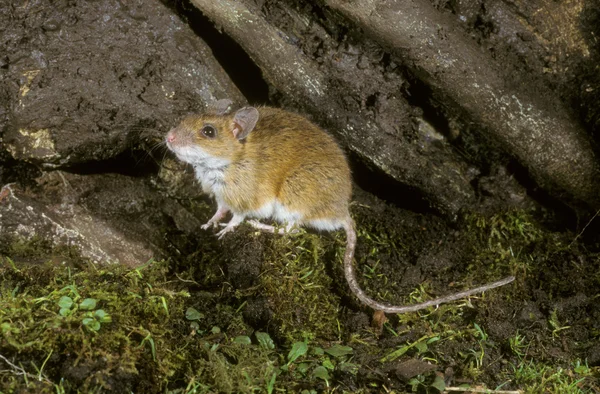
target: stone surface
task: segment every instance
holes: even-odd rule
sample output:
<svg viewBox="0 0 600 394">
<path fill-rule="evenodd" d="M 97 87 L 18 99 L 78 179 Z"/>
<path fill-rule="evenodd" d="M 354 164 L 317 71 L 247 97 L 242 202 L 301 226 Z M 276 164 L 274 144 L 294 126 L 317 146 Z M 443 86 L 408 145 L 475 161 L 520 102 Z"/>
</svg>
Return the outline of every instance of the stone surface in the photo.
<svg viewBox="0 0 600 394">
<path fill-rule="evenodd" d="M 160 136 L 186 113 L 200 110 L 216 99 L 227 97 L 239 103 L 244 102 L 243 97 L 214 58 L 209 48 L 173 11 L 158 1 L 144 0 L 126 2 L 104 0 L 91 2 L 56 1 L 50 6 L 45 2 L 29 2 L 12 6 L 9 1 L 0 5 L 0 52 L 6 55 L 0 62 L 0 141 L 15 159 L 53 167 L 111 158 L 143 141 L 154 143 L 160 142 Z"/>
<path fill-rule="evenodd" d="M 169 241 L 168 232 L 177 232 L 189 235 L 197 231 L 201 223 L 193 214 L 174 200 L 163 195 L 145 179 L 115 174 L 93 175 L 79 175 L 56 171 L 42 174 L 37 180 L 37 188 L 25 189 L 15 184 L 9 184 L 2 187 L 0 194 L 0 238 L 5 244 L 12 241 L 37 239 L 55 246 L 77 247 L 83 257 L 95 263 L 119 263 L 131 266 L 137 266 L 143 264 L 153 257 L 160 258 L 168 257 L 178 246 Z"/>
</svg>

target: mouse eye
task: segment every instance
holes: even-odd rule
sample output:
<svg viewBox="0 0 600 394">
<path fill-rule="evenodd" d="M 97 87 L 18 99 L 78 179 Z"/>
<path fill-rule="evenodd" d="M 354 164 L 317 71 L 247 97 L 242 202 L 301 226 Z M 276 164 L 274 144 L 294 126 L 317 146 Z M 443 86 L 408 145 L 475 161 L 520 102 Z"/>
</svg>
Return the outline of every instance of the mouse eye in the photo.
<svg viewBox="0 0 600 394">
<path fill-rule="evenodd" d="M 216 137 L 217 135 L 217 131 L 215 127 L 211 125 L 206 125 L 202 127 L 201 132 L 202 135 L 210 139 L 212 139 Z"/>
</svg>

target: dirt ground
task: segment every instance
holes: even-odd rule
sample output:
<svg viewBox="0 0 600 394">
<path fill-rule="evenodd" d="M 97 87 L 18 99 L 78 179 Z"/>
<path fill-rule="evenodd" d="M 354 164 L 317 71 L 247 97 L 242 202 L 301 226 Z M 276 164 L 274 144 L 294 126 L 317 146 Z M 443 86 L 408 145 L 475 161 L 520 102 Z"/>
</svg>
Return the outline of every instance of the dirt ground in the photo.
<svg viewBox="0 0 600 394">
<path fill-rule="evenodd" d="M 10 223 L 8 201 L 28 203 L 40 215 L 64 224 L 82 212 L 129 241 L 143 244 L 154 256 L 139 266 L 91 264 L 80 249 L 56 244 L 38 235 L 26 239 L 4 233 L 0 238 L 0 392 L 39 392 L 196 393 L 207 392 L 404 392 L 435 393 L 458 387 L 532 393 L 600 393 L 600 243 L 598 218 L 579 214 L 534 187 L 524 171 L 499 153 L 473 184 L 476 202 L 472 211 L 462 210 L 453 219 L 430 208 L 418 192 L 397 184 L 350 153 L 356 184 L 351 208 L 358 232 L 356 262 L 360 285 L 373 297 L 392 304 L 415 303 L 513 275 L 514 283 L 465 300 L 379 320 L 353 297 L 346 284 L 341 264 L 345 235 L 308 232 L 283 237 L 257 233 L 246 225 L 219 242 L 213 234 L 198 227 L 211 216 L 215 203 L 199 193 L 192 172 L 155 144 L 182 113 L 202 108 L 198 100 L 222 94 L 233 95 L 237 102 L 278 99 L 269 93 L 256 68 L 249 70 L 261 83 L 234 86 L 207 49 L 178 30 L 179 48 L 168 53 L 149 46 L 137 52 L 121 42 L 130 36 L 169 40 L 171 32 L 152 33 L 172 19 L 173 4 L 158 5 L 150 21 L 136 7 L 101 1 L 78 6 L 59 1 L 53 9 L 35 3 L 31 14 L 13 4 L 0 7 L 8 26 L 1 34 L 7 55 L 0 59 L 1 107 L 0 185 L 16 184 L 0 193 L 2 227 L 19 229 L 28 223 Z M 87 56 L 104 46 L 92 22 L 104 20 L 115 45 L 110 56 L 128 59 L 123 69 Z M 46 130 L 56 143 L 51 146 L 30 144 L 25 130 Z M 181 98 L 163 105 L 164 91 L 153 90 L 158 79 Z M 201 75 L 204 69 L 217 74 L 210 82 L 198 77 L 196 90 L 187 77 Z M 173 69 L 175 63 L 188 61 L 190 52 L 202 52 L 186 70 Z M 98 87 L 95 75 L 107 74 L 116 83 Z M 87 41 L 95 45 L 74 55 L 73 44 Z M 22 70 L 49 70 L 33 81 Z M 202 34 L 209 43 L 216 33 L 209 26 Z M 70 35 L 51 38 L 66 25 Z M 90 81 L 85 90 L 72 80 Z M 31 88 L 32 96 L 23 95 L 23 86 Z"/>
</svg>

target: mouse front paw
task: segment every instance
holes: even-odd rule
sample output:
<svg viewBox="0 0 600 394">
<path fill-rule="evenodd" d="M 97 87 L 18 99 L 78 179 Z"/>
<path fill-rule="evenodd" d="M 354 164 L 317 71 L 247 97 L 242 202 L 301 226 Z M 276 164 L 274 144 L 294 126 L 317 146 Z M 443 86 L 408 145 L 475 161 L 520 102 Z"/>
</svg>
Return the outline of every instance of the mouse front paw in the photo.
<svg viewBox="0 0 600 394">
<path fill-rule="evenodd" d="M 201 225 L 201 229 L 206 230 L 212 227 L 216 227 L 215 228 L 219 226 L 219 221 L 229 212 L 229 208 L 228 208 L 224 206 L 220 206 L 216 212 L 210 219 L 207 223 Z"/>
<path fill-rule="evenodd" d="M 216 222 L 210 221 L 206 223 L 200 226 L 202 230 L 207 230 L 211 228 L 212 227 L 218 227 L 218 223 Z"/>
</svg>

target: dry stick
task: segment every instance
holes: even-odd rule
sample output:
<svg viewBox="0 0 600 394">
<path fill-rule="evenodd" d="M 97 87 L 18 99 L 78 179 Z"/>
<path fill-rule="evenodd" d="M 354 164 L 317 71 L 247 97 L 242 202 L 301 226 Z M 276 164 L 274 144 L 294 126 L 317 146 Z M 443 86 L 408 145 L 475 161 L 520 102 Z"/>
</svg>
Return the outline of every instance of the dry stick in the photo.
<svg viewBox="0 0 600 394">
<path fill-rule="evenodd" d="M 600 209 L 598 210 L 597 210 L 595 214 L 588 222 L 584 227 L 580 233 L 576 236 L 568 246 L 570 248 L 585 231 L 587 228 L 591 223 L 598 215 L 600 213 Z"/>
<path fill-rule="evenodd" d="M 7 363 L 12 369 L 14 374 L 17 375 L 23 375 L 33 379 L 35 379 L 39 381 L 44 381 L 50 384 L 52 384 L 53 383 L 46 378 L 42 378 L 42 376 L 41 375 L 37 376 L 30 373 L 26 371 L 21 367 L 16 365 L 10 361 L 4 356 L 0 354 L 0 359 L 1 359 Z"/>
<path fill-rule="evenodd" d="M 456 392 L 475 393 L 498 394 L 522 394 L 522 391 L 518 390 L 495 390 L 480 388 L 472 388 L 450 387 L 446 387 L 443 392 L 451 392 L 449 391 Z"/>
</svg>

